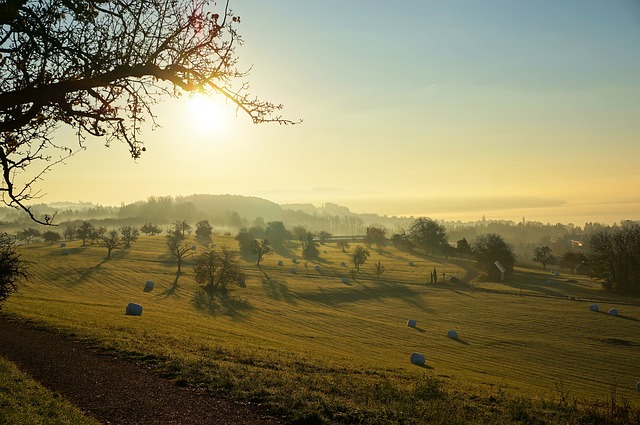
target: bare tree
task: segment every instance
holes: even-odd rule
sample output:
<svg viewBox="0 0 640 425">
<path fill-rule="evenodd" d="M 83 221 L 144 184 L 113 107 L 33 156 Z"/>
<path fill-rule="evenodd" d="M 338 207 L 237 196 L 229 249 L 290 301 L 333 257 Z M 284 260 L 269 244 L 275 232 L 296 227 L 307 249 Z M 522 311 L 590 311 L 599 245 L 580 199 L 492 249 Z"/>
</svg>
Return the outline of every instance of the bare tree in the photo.
<svg viewBox="0 0 640 425">
<path fill-rule="evenodd" d="M 121 238 L 126 248 L 130 247 L 131 243 L 137 240 L 139 236 L 139 228 L 129 225 L 122 225 L 120 229 Z"/>
<path fill-rule="evenodd" d="M 116 230 L 112 230 L 105 233 L 99 237 L 99 241 L 101 245 L 105 246 L 107 249 L 107 259 L 108 261 L 113 250 L 122 246 L 122 242 L 118 233 Z"/>
<path fill-rule="evenodd" d="M 287 124 L 292 122 L 275 115 L 281 106 L 257 99 L 247 94 L 248 85 L 242 81 L 246 74 L 238 70 L 235 49 L 242 41 L 236 30 L 241 18 L 232 14 L 226 1 L 214 11 L 215 4 L 207 0 L 143 0 L 137 1 L 45 0 L 14 0 L 0 3 L 0 160 L 2 171 L 0 190 L 3 202 L 10 206 L 24 210 L 34 221 L 50 225 L 52 216 L 35 217 L 26 202 L 40 195 L 34 184 L 52 167 L 84 148 L 87 136 L 102 137 L 108 147 L 114 140 L 127 144 L 132 157 L 137 159 L 146 148 L 138 137 L 145 119 L 155 126 L 154 105 L 163 97 L 177 97 L 190 92 L 221 95 L 251 117 L 254 123 L 272 121 Z M 76 131 L 77 141 L 53 140 L 54 129 L 66 124 Z"/>
<path fill-rule="evenodd" d="M 186 243 L 180 233 L 171 233 L 166 236 L 168 249 L 169 253 L 177 262 L 178 269 L 176 275 L 179 276 L 181 272 L 181 268 L 183 261 L 191 255 L 193 251 L 190 245 Z"/>
</svg>

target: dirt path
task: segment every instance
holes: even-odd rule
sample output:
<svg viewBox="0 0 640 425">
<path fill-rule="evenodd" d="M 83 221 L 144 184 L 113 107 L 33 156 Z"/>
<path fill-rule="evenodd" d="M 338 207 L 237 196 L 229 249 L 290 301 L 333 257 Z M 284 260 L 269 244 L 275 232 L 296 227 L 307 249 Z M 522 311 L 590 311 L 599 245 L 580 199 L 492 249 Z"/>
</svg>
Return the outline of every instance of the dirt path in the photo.
<svg viewBox="0 0 640 425">
<path fill-rule="evenodd" d="M 257 405 L 242 405 L 233 401 L 214 397 L 185 388 L 176 387 L 172 382 L 162 379 L 143 367 L 112 356 L 98 354 L 79 343 L 52 332 L 35 329 L 0 315 L 0 354 L 13 362 L 47 388 L 58 392 L 84 412 L 106 424 L 283 424 L 282 420 L 269 416 Z"/>
</svg>

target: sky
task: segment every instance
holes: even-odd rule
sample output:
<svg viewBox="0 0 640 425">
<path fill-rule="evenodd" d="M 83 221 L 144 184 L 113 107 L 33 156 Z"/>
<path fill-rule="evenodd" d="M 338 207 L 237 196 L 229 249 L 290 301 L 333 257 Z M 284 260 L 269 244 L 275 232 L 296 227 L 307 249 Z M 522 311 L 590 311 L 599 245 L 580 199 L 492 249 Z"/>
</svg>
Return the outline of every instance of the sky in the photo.
<svg viewBox="0 0 640 425">
<path fill-rule="evenodd" d="M 371 1 L 358 0 L 292 1 L 231 0 L 231 7 L 241 18 L 239 29 L 245 44 L 237 50 L 241 69 L 250 69 L 251 92 L 261 98 L 284 104 L 283 116 L 303 123 L 293 126 L 254 123 L 217 97 L 211 110 L 189 99 L 167 100 L 156 110 L 161 128 L 141 134 L 148 151 L 134 163 L 125 146 L 117 143 L 106 149 L 101 140 L 89 141 L 88 148 L 47 174 L 39 186 L 46 195 L 38 201 L 87 201 L 111 206 L 155 197 L 202 193 L 259 196 L 280 203 L 339 203 L 356 212 L 422 216 L 450 220 L 518 219 L 581 224 L 588 221 L 612 222 L 640 217 L 640 4 L 637 0 Z M 61 129 L 55 137 L 74 137 L 68 130 Z"/>
</svg>

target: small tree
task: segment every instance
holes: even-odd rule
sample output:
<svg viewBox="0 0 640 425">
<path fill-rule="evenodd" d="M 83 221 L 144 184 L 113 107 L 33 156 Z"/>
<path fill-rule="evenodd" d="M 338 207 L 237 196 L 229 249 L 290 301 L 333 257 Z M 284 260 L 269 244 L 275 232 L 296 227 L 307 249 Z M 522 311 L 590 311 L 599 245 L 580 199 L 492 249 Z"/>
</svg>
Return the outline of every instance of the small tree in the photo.
<svg viewBox="0 0 640 425">
<path fill-rule="evenodd" d="M 386 240 L 386 229 L 376 226 L 369 226 L 366 231 L 366 235 L 364 240 L 368 247 L 375 245 L 378 253 L 382 252 L 382 248 L 385 246 Z"/>
<path fill-rule="evenodd" d="M 141 232 L 146 235 L 152 235 L 152 236 L 160 234 L 163 230 L 158 226 L 154 224 L 150 223 L 145 223 L 140 229 Z"/>
<path fill-rule="evenodd" d="M 559 262 L 560 267 L 567 269 L 570 269 L 572 274 L 574 273 L 577 266 L 587 261 L 587 259 L 584 254 L 575 252 L 565 252 Z"/>
<path fill-rule="evenodd" d="M 332 236 L 333 235 L 329 232 L 325 231 L 320 231 L 318 234 L 319 243 L 323 245 L 327 242 L 327 240 L 331 238 Z"/>
<path fill-rule="evenodd" d="M 87 221 L 83 221 L 76 231 L 76 236 L 82 240 L 82 246 L 86 246 L 86 241 L 92 239 L 92 237 L 95 233 L 96 229 L 91 223 Z"/>
<path fill-rule="evenodd" d="M 205 251 L 198 255 L 194 268 L 195 280 L 203 286 L 205 291 L 209 297 L 209 303 L 212 303 L 217 293 L 225 290 L 230 284 L 237 284 L 246 277 L 244 274 L 232 251 L 223 246 L 219 252 L 214 249 Z"/>
<path fill-rule="evenodd" d="M 17 292 L 20 281 L 28 279 L 28 271 L 26 263 L 20 257 L 17 251 L 17 247 L 14 240 L 6 233 L 0 233 L 0 310 L 4 301 L 13 293 Z"/>
<path fill-rule="evenodd" d="M 416 245 L 422 248 L 427 252 L 430 251 L 433 256 L 435 249 L 447 244 L 447 238 L 444 226 L 429 218 L 417 218 L 410 227 L 408 236 Z"/>
<path fill-rule="evenodd" d="M 302 257 L 308 260 L 318 259 L 319 255 L 318 244 L 314 240 L 314 234 L 311 232 L 307 232 L 306 236 L 302 243 Z"/>
<path fill-rule="evenodd" d="M 57 232 L 49 230 L 50 231 L 45 231 L 42 235 L 42 237 L 44 241 L 50 243 L 48 244 L 52 244 L 61 240 L 61 235 Z"/>
<path fill-rule="evenodd" d="M 292 234 L 294 238 L 302 242 L 306 240 L 308 232 L 306 228 L 303 226 L 297 225 L 299 226 L 294 226 L 291 231 Z"/>
<path fill-rule="evenodd" d="M 557 260 L 556 260 L 555 256 L 553 256 L 551 248 L 548 245 L 543 247 L 538 247 L 534 249 L 534 256 L 533 261 L 540 262 L 543 266 L 543 270 L 546 270 L 546 266 L 549 264 L 556 264 Z"/>
<path fill-rule="evenodd" d="M 129 225 L 122 225 L 120 229 L 121 238 L 126 248 L 130 247 L 130 244 L 138 239 L 139 235 L 139 228 Z"/>
<path fill-rule="evenodd" d="M 381 261 L 376 262 L 378 263 L 374 263 L 373 269 L 375 274 L 376 274 L 378 280 L 380 280 L 380 277 L 386 270 L 385 266 L 381 263 Z"/>
<path fill-rule="evenodd" d="M 467 256 L 468 260 L 471 256 L 472 252 L 471 247 L 466 239 L 467 238 L 461 238 L 463 239 L 457 241 L 456 249 L 459 255 L 463 256 Z"/>
<path fill-rule="evenodd" d="M 337 247 L 341 248 L 342 252 L 347 252 L 348 248 L 349 250 L 350 244 L 345 240 L 337 240 L 336 243 Z"/>
<path fill-rule="evenodd" d="M 242 255 L 249 256 L 255 253 L 255 241 L 253 233 L 245 228 L 241 228 L 235 238 L 238 242 L 240 251 Z"/>
<path fill-rule="evenodd" d="M 70 241 L 74 239 L 76 237 L 77 227 L 75 222 L 70 222 L 70 221 L 65 224 L 63 231 L 63 236 L 65 241 Z"/>
<path fill-rule="evenodd" d="M 515 261 L 515 254 L 512 247 L 499 235 L 494 233 L 490 233 L 478 236 L 472 243 L 472 248 L 475 258 L 482 267 L 487 269 L 493 265 L 498 260 L 505 268 L 508 272 L 512 272 Z"/>
<path fill-rule="evenodd" d="M 180 234 L 182 238 L 185 238 L 188 234 L 190 235 L 193 229 L 191 225 L 190 225 L 185 221 L 183 221 L 177 220 L 172 223 L 173 228 L 172 229 L 175 234 Z"/>
<path fill-rule="evenodd" d="M 111 254 L 114 249 L 119 248 L 122 244 L 119 234 L 116 230 L 111 230 L 102 235 L 99 239 L 100 245 L 107 247 L 107 260 L 109 260 Z"/>
<path fill-rule="evenodd" d="M 36 229 L 32 228 L 28 228 L 20 230 L 16 233 L 16 240 L 21 241 L 27 244 L 29 244 L 35 240 L 36 238 L 40 238 L 41 237 L 41 233 Z"/>
<path fill-rule="evenodd" d="M 370 257 L 370 254 L 368 250 L 361 246 L 357 246 L 352 254 L 351 259 L 357 271 L 360 272 L 360 267 L 366 263 L 368 257 Z"/>
<path fill-rule="evenodd" d="M 184 240 L 184 238 L 181 233 L 176 232 L 174 233 L 169 233 L 166 237 L 169 255 L 174 258 L 177 262 L 178 269 L 176 274 L 180 275 L 181 271 L 181 267 L 184 260 L 190 256 L 193 252 L 191 248 Z"/>
<path fill-rule="evenodd" d="M 213 227 L 209 223 L 207 220 L 202 220 L 196 223 L 196 228 L 195 233 L 198 241 L 203 244 L 207 244 L 211 242 L 212 238 L 213 231 Z"/>
<path fill-rule="evenodd" d="M 260 241 L 253 239 L 253 253 L 257 256 L 257 261 L 256 265 L 259 266 L 261 261 L 264 256 L 272 254 L 271 248 L 267 239 Z"/>
</svg>

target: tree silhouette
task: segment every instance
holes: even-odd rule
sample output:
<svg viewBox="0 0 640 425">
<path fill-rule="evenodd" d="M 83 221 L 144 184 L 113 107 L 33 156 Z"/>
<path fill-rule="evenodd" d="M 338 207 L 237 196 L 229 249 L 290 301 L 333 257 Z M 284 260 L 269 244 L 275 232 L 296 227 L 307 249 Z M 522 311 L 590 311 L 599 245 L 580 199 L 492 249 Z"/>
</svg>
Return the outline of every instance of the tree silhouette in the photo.
<svg viewBox="0 0 640 425">
<path fill-rule="evenodd" d="M 148 120 L 155 127 L 154 105 L 162 98 L 178 97 L 185 93 L 199 92 L 224 96 L 240 110 L 249 115 L 254 123 L 272 121 L 292 123 L 276 115 L 281 106 L 257 99 L 247 93 L 248 85 L 241 80 L 247 75 L 238 70 L 235 49 L 242 41 L 236 30 L 241 18 L 232 14 L 226 1 L 215 9 L 209 0 L 148 0 L 134 1 L 48 0 L 13 0 L 0 3 L 0 50 L 2 54 L 0 70 L 0 160 L 3 170 L 0 191 L 5 204 L 23 210 L 34 220 L 43 224 L 51 224 L 51 216 L 35 217 L 26 202 L 40 195 L 33 185 L 52 167 L 84 148 L 87 136 L 103 137 L 107 146 L 116 141 L 125 142 L 133 159 L 140 157 L 145 148 L 139 137 L 142 123 Z M 77 140 L 53 140 L 53 132 L 61 125 L 69 126 L 76 132 Z"/>
</svg>

